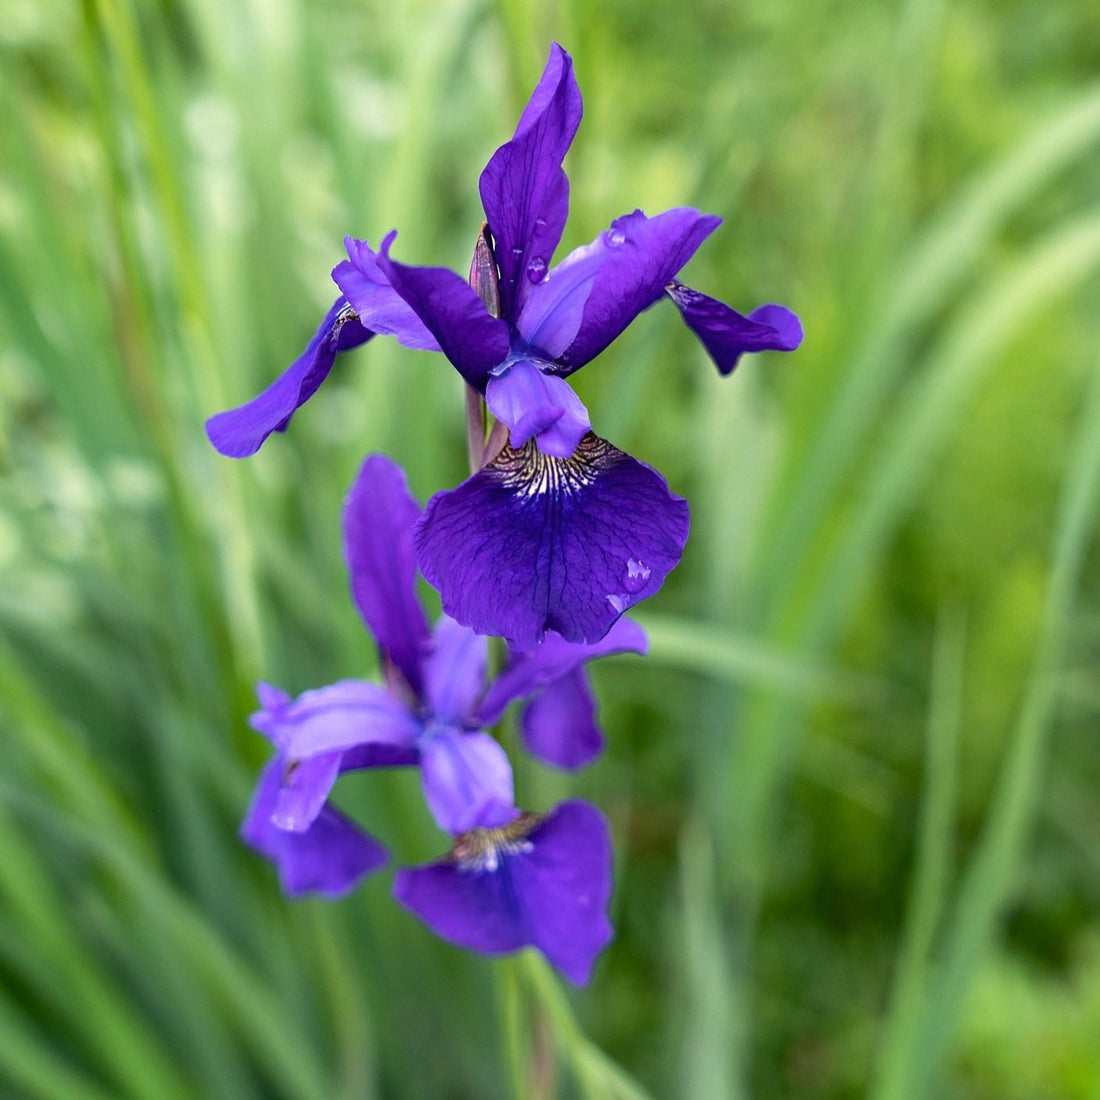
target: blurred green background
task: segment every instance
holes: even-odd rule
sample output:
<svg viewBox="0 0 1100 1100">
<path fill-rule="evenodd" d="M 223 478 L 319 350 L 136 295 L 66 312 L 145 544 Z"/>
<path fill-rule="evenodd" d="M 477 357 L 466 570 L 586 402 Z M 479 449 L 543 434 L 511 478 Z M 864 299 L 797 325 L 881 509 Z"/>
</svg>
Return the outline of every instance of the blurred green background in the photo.
<svg viewBox="0 0 1100 1100">
<path fill-rule="evenodd" d="M 1100 7 L 1092 0 L 931 0 L 735 3 L 113 0 L 2 0 L 0 46 L 0 1095 L 39 1098 L 292 1098 L 562 1096 L 1100 1098 L 1100 575 L 1095 558 L 1100 468 Z M 480 219 L 476 175 L 512 128 L 554 38 L 572 51 L 587 113 L 569 160 L 573 209 L 563 248 L 586 242 L 623 211 L 691 204 L 725 217 L 684 278 L 743 309 L 774 300 L 800 311 L 808 338 L 796 355 L 752 357 L 722 381 L 670 307 L 649 312 L 577 381 L 599 433 L 660 469 L 693 506 L 693 532 L 681 568 L 644 611 L 653 655 L 605 662 L 595 672 L 610 751 L 578 778 L 521 765 L 518 793 L 533 808 L 579 793 L 609 814 L 617 849 L 616 937 L 586 990 L 564 992 L 527 958 L 496 965 L 438 942 L 388 898 L 388 872 L 338 904 L 285 902 L 270 870 L 234 836 L 266 746 L 245 724 L 260 676 L 294 692 L 374 670 L 373 648 L 347 597 L 338 521 L 343 494 L 366 451 L 387 450 L 406 466 L 420 498 L 465 476 L 460 381 L 440 360 L 378 341 L 351 355 L 283 436 L 245 464 L 218 458 L 201 431 L 205 416 L 251 397 L 297 355 L 335 293 L 328 276 L 346 232 L 375 241 L 396 226 L 401 259 L 466 269 Z M 406 862 L 442 852 L 412 775 L 347 776 L 338 793 Z"/>
</svg>

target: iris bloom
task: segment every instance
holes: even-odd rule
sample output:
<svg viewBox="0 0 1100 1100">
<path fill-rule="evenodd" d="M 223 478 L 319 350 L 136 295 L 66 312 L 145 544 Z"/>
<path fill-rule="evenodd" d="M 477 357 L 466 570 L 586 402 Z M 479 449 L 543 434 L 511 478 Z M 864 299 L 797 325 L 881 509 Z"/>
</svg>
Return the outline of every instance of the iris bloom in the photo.
<svg viewBox="0 0 1100 1100">
<path fill-rule="evenodd" d="M 579 646 L 554 638 L 534 653 L 514 653 L 498 678 L 486 683 L 487 640 L 444 615 L 431 630 L 416 595 L 413 529 L 420 512 L 399 466 L 377 454 L 365 462 L 348 497 L 344 515 L 346 552 L 354 601 L 380 647 L 387 685 L 349 679 L 292 697 L 268 685 L 259 685 L 260 709 L 250 721 L 276 747 L 276 756 L 265 769 L 242 830 L 243 839 L 277 863 L 286 892 L 341 893 L 386 860 L 380 845 L 327 803 L 338 775 L 352 769 L 405 765 L 419 766 L 426 801 L 439 827 L 452 834 L 506 827 L 516 818 L 511 768 L 503 749 L 482 727 L 498 718 L 514 699 L 528 700 L 521 721 L 529 750 L 562 767 L 577 767 L 593 758 L 602 744 L 583 665 L 593 657 L 616 652 L 645 652 L 645 634 L 626 618 L 596 646 Z"/>
<path fill-rule="evenodd" d="M 654 593 L 680 558 L 688 529 L 687 503 L 670 493 L 661 475 L 591 433 L 588 414 L 566 380 L 608 346 L 637 315 L 664 298 L 671 300 L 723 375 L 732 372 L 742 352 L 797 348 L 803 334 L 797 316 L 780 305 L 763 305 L 746 316 L 678 281 L 677 276 L 721 219 L 684 206 L 648 218 L 640 209 L 616 219 L 598 238 L 551 265 L 567 217 L 569 184 L 561 165 L 581 120 L 581 99 L 568 53 L 556 45 L 511 140 L 492 154 L 479 183 L 491 244 L 486 262 L 476 265 L 476 288 L 451 270 L 403 265 L 392 258 L 393 232 L 374 251 L 366 241 L 347 239 L 348 258 L 332 271 L 342 293 L 305 352 L 274 385 L 249 404 L 211 418 L 207 431 L 219 452 L 237 457 L 251 453 L 309 397 L 328 373 L 337 353 L 378 334 L 389 334 L 408 347 L 441 351 L 510 433 L 510 445 L 461 487 L 432 498 L 417 534 L 417 558 L 422 572 L 441 593 L 444 611 L 480 633 L 503 635 L 519 649 L 531 649 L 550 630 L 575 643 L 600 639 L 627 607 Z"/>
<path fill-rule="evenodd" d="M 564 802 L 545 815 L 523 814 L 502 828 L 474 830 L 458 837 L 449 858 L 424 866 L 399 870 L 394 883 L 394 896 L 443 938 L 485 954 L 508 953 L 528 945 L 537 948 L 576 985 L 587 982 L 595 957 L 613 936 L 606 912 L 611 890 L 611 846 L 607 825 L 599 811 L 583 801 Z"/>
</svg>

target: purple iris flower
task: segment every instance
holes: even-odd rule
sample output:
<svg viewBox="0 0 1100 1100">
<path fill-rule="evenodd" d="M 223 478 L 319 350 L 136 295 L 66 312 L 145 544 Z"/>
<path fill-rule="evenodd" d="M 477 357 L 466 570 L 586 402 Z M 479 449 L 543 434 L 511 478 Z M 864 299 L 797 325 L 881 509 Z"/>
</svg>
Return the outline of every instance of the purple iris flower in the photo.
<svg viewBox="0 0 1100 1100">
<path fill-rule="evenodd" d="M 420 867 L 399 870 L 394 882 L 393 895 L 442 938 L 482 953 L 502 955 L 532 945 L 577 986 L 588 981 L 595 958 L 613 936 L 606 910 L 612 886 L 611 846 L 607 823 L 596 808 L 582 801 L 567 801 L 545 815 L 523 814 L 503 828 L 474 830 L 457 837 L 453 851 L 446 859 Z"/>
<path fill-rule="evenodd" d="M 551 630 L 572 642 L 593 642 L 604 636 L 624 609 L 656 592 L 681 555 L 688 533 L 688 509 L 658 473 L 591 433 L 588 413 L 565 380 L 608 346 L 638 314 L 668 296 L 724 375 L 731 372 L 744 351 L 793 350 L 803 338 L 798 316 L 780 305 L 764 305 L 746 315 L 679 282 L 677 276 L 721 218 L 678 207 L 649 218 L 640 209 L 616 219 L 596 240 L 550 265 L 568 214 L 569 183 L 561 165 L 581 120 L 582 106 L 570 56 L 557 44 L 511 138 L 492 155 L 479 180 L 490 240 L 470 282 L 448 269 L 407 266 L 391 258 L 392 232 L 375 252 L 367 242 L 347 238 L 348 258 L 332 271 L 342 293 L 302 357 L 270 388 L 247 405 L 211 418 L 207 431 L 220 452 L 236 457 L 251 453 L 314 392 L 340 352 L 380 332 L 408 346 L 442 352 L 510 433 L 510 445 L 463 485 L 432 498 L 417 534 L 417 561 L 424 576 L 440 591 L 445 612 L 480 633 L 502 635 L 520 649 L 531 649 Z"/>
<path fill-rule="evenodd" d="M 646 650 L 642 629 L 625 618 L 598 645 L 584 646 L 553 639 L 541 651 L 513 653 L 499 677 L 486 683 L 487 640 L 444 615 L 431 630 L 415 592 L 414 525 L 421 513 L 399 466 L 383 455 L 367 458 L 349 494 L 344 513 L 345 547 L 354 601 L 380 647 L 387 685 L 348 679 L 292 697 L 263 683 L 258 690 L 261 708 L 250 721 L 278 750 L 265 771 L 241 832 L 245 840 L 277 863 L 287 893 L 315 890 L 332 894 L 343 892 L 386 859 L 379 845 L 331 807 L 327 800 L 339 774 L 352 769 L 418 765 L 428 806 L 440 828 L 452 834 L 504 827 L 516 817 L 511 768 L 503 749 L 482 727 L 497 720 L 512 700 L 528 700 L 521 721 L 528 750 L 553 764 L 572 769 L 590 761 L 603 747 L 584 667 L 586 660 L 609 653 Z"/>
</svg>

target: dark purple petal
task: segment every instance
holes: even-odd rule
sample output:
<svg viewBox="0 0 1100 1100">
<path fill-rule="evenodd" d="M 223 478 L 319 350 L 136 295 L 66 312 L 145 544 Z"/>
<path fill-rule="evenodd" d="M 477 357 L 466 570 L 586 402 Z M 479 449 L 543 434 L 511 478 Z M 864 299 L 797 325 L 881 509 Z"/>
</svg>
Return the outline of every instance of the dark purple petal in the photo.
<svg viewBox="0 0 1100 1100">
<path fill-rule="evenodd" d="M 596 722 L 596 702 L 588 682 L 585 668 L 577 668 L 550 685 L 527 706 L 522 716 L 522 730 L 525 747 L 531 754 L 548 763 L 567 770 L 575 770 L 587 765 L 597 758 L 603 749 L 604 737 Z"/>
<path fill-rule="evenodd" d="M 421 662 L 429 646 L 429 626 L 415 591 L 416 571 L 412 529 L 422 510 L 410 493 L 403 469 L 386 456 L 374 455 L 365 461 L 349 493 L 344 511 L 345 550 L 354 601 L 383 652 L 391 659 L 416 694 L 421 692 Z"/>
<path fill-rule="evenodd" d="M 206 422 L 207 435 L 216 450 L 224 456 L 236 458 L 246 457 L 256 452 L 272 431 L 285 431 L 293 412 L 310 398 L 327 376 L 338 353 L 360 345 L 375 335 L 361 324 L 344 298 L 340 297 L 329 311 L 304 352 L 277 380 L 254 399 L 237 408 L 216 414 Z"/>
<path fill-rule="evenodd" d="M 419 747 L 382 744 L 367 744 L 357 746 L 342 753 L 340 771 L 345 771 L 418 765 L 420 758 Z"/>
<path fill-rule="evenodd" d="M 588 981 L 594 960 L 614 935 L 606 913 L 612 885 L 611 843 L 607 823 L 597 809 L 584 802 L 572 801 L 561 804 L 531 827 L 525 818 L 477 839 L 480 858 L 451 858 L 421 867 L 399 870 L 394 882 L 394 896 L 440 936 L 461 946 L 490 955 L 510 952 L 526 945 L 533 946 L 578 986 Z M 471 847 L 469 836 L 456 843 L 456 853 Z"/>
<path fill-rule="evenodd" d="M 420 723 L 403 704 L 378 685 L 356 680 L 346 680 L 321 688 L 305 692 L 296 699 L 270 710 L 263 710 L 249 717 L 252 726 L 271 740 L 289 761 L 298 761 L 325 753 L 350 749 L 359 745 L 372 743 L 408 747 L 414 745 L 421 731 Z"/>
<path fill-rule="evenodd" d="M 522 115 L 512 139 L 493 154 L 481 176 L 479 188 L 489 227 L 495 241 L 495 253 L 500 272 L 500 289 L 503 317 L 515 317 L 529 286 L 542 282 L 562 233 L 568 213 L 569 184 L 561 165 L 581 121 L 582 103 L 570 56 L 555 42 L 541 78 Z"/>
<path fill-rule="evenodd" d="M 486 733 L 465 733 L 444 729 L 426 740 L 421 750 L 421 771 L 425 798 L 436 822 L 443 831 L 458 833 L 478 827 L 501 826 L 515 817 L 512 770 L 504 749 Z"/>
<path fill-rule="evenodd" d="M 483 392 L 491 369 L 504 361 L 508 353 L 510 341 L 508 326 L 503 320 L 490 316 L 481 298 L 459 275 L 445 268 L 405 266 L 389 258 L 389 247 L 393 237 L 392 233 L 383 243 L 378 262 L 390 283 L 426 325 L 449 360 L 475 390 Z"/>
<path fill-rule="evenodd" d="M 549 633 L 539 646 L 527 652 L 513 653 L 508 663 L 494 680 L 484 698 L 478 717 L 479 724 L 486 726 L 496 724 L 510 701 L 532 695 L 595 658 L 626 652 L 646 653 L 648 644 L 644 629 L 629 618 L 623 617 L 615 622 L 603 639 L 594 644 L 580 644 L 569 642 L 556 633 Z"/>
<path fill-rule="evenodd" d="M 765 304 L 746 316 L 722 303 L 676 281 L 664 288 L 678 308 L 684 321 L 702 342 L 721 374 L 727 375 L 733 371 L 741 354 L 769 350 L 790 351 L 798 347 L 802 340 L 802 326 L 796 314 L 782 306 Z"/>
<path fill-rule="evenodd" d="M 456 489 L 435 494 L 418 523 L 415 536 L 418 563 L 425 577 L 440 591 L 445 612 L 480 633 L 506 636 L 517 650 L 533 649 L 548 631 L 556 631 L 568 641 L 593 643 L 603 638 L 625 609 L 656 592 L 681 555 L 689 527 L 687 502 L 673 495 L 658 473 L 589 432 L 568 460 L 543 455 L 531 441 L 519 451 L 506 447 L 495 460 Z"/>
<path fill-rule="evenodd" d="M 639 210 L 619 218 L 594 242 L 579 252 L 578 264 L 591 265 L 600 257 L 599 266 L 584 305 L 582 320 L 575 339 L 561 357 L 564 375 L 578 369 L 605 349 L 631 322 L 636 316 L 659 299 L 665 288 L 694 254 L 702 242 L 721 222 L 720 218 L 689 208 L 673 208 L 650 219 Z"/>
<path fill-rule="evenodd" d="M 334 898 L 351 890 L 368 874 L 384 865 L 388 857 L 384 847 L 337 811 L 326 805 L 306 832 L 290 832 L 276 827 L 271 820 L 281 784 L 282 763 L 275 759 L 266 768 L 261 777 L 248 812 L 241 826 L 240 835 L 245 842 L 276 864 L 284 892 L 291 895 L 313 892 Z"/>
<path fill-rule="evenodd" d="M 501 375 L 491 377 L 486 388 L 486 402 L 494 416 L 509 427 L 512 448 L 518 448 L 534 437 L 542 453 L 564 458 L 571 456 L 581 439 L 591 428 L 587 410 L 566 381 L 541 371 L 531 362 L 521 359 Z"/>
<path fill-rule="evenodd" d="M 440 722 L 461 728 L 470 723 L 480 698 L 484 694 L 488 651 L 487 639 L 445 615 L 436 624 L 430 652 L 424 663 L 424 696 L 434 717 Z"/>
<path fill-rule="evenodd" d="M 378 254 L 372 250 L 367 242 L 348 237 L 344 240 L 350 260 L 339 263 L 331 275 L 365 327 L 377 334 L 393 336 L 403 346 L 418 350 L 441 351 L 439 344 L 416 313 L 391 285 L 378 263 Z M 391 232 L 384 243 L 385 248 L 396 234 Z"/>
</svg>

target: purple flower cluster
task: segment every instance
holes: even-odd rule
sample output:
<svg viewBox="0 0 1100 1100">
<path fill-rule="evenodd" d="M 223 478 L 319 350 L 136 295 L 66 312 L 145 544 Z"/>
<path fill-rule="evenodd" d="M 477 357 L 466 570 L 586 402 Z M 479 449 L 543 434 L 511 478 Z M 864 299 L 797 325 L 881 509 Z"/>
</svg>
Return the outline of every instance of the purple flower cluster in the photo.
<svg viewBox="0 0 1100 1100">
<path fill-rule="evenodd" d="M 241 835 L 277 865 L 285 891 L 341 895 L 386 861 L 384 848 L 329 803 L 330 791 L 344 770 L 418 766 L 428 809 L 454 845 L 442 862 L 398 871 L 393 894 L 439 935 L 477 951 L 499 954 L 532 944 L 575 983 L 586 981 L 595 957 L 612 935 L 605 911 L 612 886 L 608 826 L 596 808 L 574 800 L 537 815 L 516 807 L 509 758 L 488 731 L 513 701 L 522 701 L 521 732 L 528 751 L 557 767 L 578 768 L 596 758 L 603 744 L 584 664 L 602 654 L 645 651 L 645 634 L 622 613 L 657 590 L 679 560 L 688 534 L 688 509 L 657 472 L 598 437 L 567 379 L 606 348 L 637 315 L 667 296 L 724 375 L 744 352 L 797 348 L 803 334 L 797 316 L 780 305 L 764 305 L 746 315 L 677 281 L 678 274 L 721 219 L 687 208 L 623 215 L 595 240 L 551 264 L 567 218 L 569 183 L 561 165 L 581 119 L 581 100 L 569 55 L 556 44 L 512 138 L 491 157 L 479 180 L 486 220 L 468 280 L 447 269 L 405 265 L 392 258 L 393 232 L 376 249 L 352 237 L 332 275 L 341 293 L 304 352 L 270 387 L 247 404 L 211 417 L 206 430 L 217 451 L 234 458 L 253 454 L 323 383 L 339 354 L 383 334 L 410 348 L 442 352 L 467 383 L 473 475 L 455 489 L 438 492 L 421 513 L 398 466 L 380 455 L 367 459 L 349 495 L 343 520 L 353 600 L 379 645 L 386 685 L 346 680 L 297 697 L 262 684 L 253 724 L 277 750 L 258 786 Z M 444 614 L 431 630 L 415 593 L 417 569 L 440 593 Z M 487 674 L 487 634 L 506 639 L 508 659 L 495 677 Z M 486 409 L 496 426 L 485 433 Z"/>
</svg>

